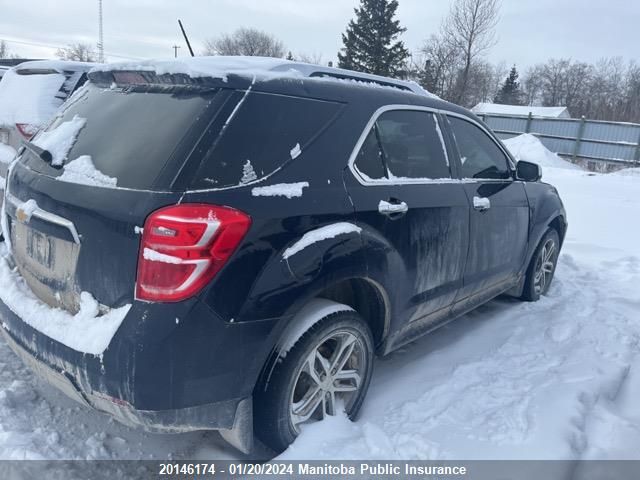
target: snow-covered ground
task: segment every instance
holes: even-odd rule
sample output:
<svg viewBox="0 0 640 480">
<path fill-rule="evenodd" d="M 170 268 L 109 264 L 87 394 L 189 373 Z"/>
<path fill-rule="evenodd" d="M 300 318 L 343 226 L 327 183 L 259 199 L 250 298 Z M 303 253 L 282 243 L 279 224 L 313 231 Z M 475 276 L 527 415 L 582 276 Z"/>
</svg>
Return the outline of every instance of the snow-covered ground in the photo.
<svg viewBox="0 0 640 480">
<path fill-rule="evenodd" d="M 536 303 L 523 303 L 510 299 L 498 299 L 434 333 L 378 361 L 369 393 L 358 422 L 352 423 L 340 416 L 308 427 L 282 458 L 299 459 L 512 459 L 640 458 L 640 296 L 640 174 L 596 174 L 564 167 L 561 159 L 550 157 L 556 167 L 543 165 L 544 179 L 558 188 L 568 210 L 569 230 L 550 295 Z M 53 388 L 36 379 L 0 340 L 0 458 L 116 458 L 197 459 L 240 458 L 214 433 L 155 435 L 124 427 L 107 417 L 77 406 Z M 527 151 L 517 155 L 527 160 Z"/>
</svg>

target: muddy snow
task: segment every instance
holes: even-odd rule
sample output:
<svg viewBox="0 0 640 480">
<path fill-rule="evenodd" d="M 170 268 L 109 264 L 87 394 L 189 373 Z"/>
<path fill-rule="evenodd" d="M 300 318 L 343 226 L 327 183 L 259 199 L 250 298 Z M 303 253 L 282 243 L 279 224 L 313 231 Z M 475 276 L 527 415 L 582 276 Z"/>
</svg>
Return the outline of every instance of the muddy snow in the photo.
<svg viewBox="0 0 640 480">
<path fill-rule="evenodd" d="M 282 458 L 317 459 L 594 459 L 640 459 L 640 426 L 640 290 L 640 224 L 637 220 L 640 209 L 640 178 L 636 175 L 606 175 L 544 166 L 545 180 L 557 186 L 568 210 L 569 230 L 550 295 L 536 303 L 523 303 L 510 299 L 497 299 L 436 332 L 378 361 L 368 396 L 359 419 L 355 424 L 341 416 L 307 427 Z M 240 458 L 216 433 L 156 435 L 121 426 L 106 416 L 81 407 L 35 377 L 0 340 L 0 458 L 95 459 L 199 459 Z"/>
</svg>

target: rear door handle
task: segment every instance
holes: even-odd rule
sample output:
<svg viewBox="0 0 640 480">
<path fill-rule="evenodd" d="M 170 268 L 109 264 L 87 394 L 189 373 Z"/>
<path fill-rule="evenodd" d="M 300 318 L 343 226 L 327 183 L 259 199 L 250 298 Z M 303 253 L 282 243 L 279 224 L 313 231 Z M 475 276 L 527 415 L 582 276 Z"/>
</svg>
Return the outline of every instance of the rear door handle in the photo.
<svg viewBox="0 0 640 480">
<path fill-rule="evenodd" d="M 391 202 L 382 200 L 379 202 L 378 209 L 379 213 L 388 216 L 398 216 L 399 214 L 403 214 L 407 212 L 409 208 L 405 202 L 401 201 Z"/>
<path fill-rule="evenodd" d="M 482 197 L 474 196 L 473 201 L 473 206 L 475 210 L 482 212 L 489 210 L 491 207 L 491 203 L 489 199 L 484 197 Z"/>
</svg>

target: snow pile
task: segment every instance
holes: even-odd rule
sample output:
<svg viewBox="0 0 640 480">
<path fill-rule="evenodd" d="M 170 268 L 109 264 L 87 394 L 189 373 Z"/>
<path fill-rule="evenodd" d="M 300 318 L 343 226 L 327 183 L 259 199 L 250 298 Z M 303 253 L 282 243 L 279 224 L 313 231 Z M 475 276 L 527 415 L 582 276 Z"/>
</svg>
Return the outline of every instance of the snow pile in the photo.
<svg viewBox="0 0 640 480">
<path fill-rule="evenodd" d="M 69 152 L 73 146 L 79 133 L 86 124 L 86 120 L 76 115 L 72 120 L 61 123 L 55 128 L 48 131 L 43 131 L 39 133 L 33 141 L 33 143 L 41 148 L 50 152 L 52 156 L 52 165 L 57 166 L 63 165 Z"/>
<path fill-rule="evenodd" d="M 12 271 L 7 263 L 6 258 L 2 257 L 0 261 L 0 300 L 27 324 L 51 338 L 77 351 L 96 355 L 100 355 L 105 351 L 131 306 L 127 305 L 110 311 L 99 317 L 99 304 L 89 292 L 82 292 L 80 298 L 80 311 L 74 315 L 64 310 L 51 307 L 39 300 L 33 293 L 19 273 Z"/>
<path fill-rule="evenodd" d="M 13 159 L 17 153 L 11 146 L 0 143 L 0 162 L 2 163 L 9 164 Z M 4 185 L 0 185 L 0 189 L 4 187 Z"/>
<path fill-rule="evenodd" d="M 90 155 L 83 155 L 65 165 L 63 174 L 55 178 L 61 181 L 99 187 L 116 187 L 117 183 L 117 178 L 111 177 L 104 174 L 97 169 L 93 163 Z"/>
<path fill-rule="evenodd" d="M 285 260 L 313 244 L 324 240 L 351 233 L 359 233 L 363 230 L 361 228 L 353 224 L 345 222 L 338 222 L 338 223 L 327 225 L 311 231 L 304 234 L 302 238 L 284 251 L 283 256 Z"/>
<path fill-rule="evenodd" d="M 18 75 L 13 68 L 5 73 L 0 83 L 0 125 L 13 125 L 17 123 L 31 124 L 39 127 L 43 125 L 51 118 L 63 101 L 55 96 L 65 80 L 64 74 L 30 75 Z"/>
<path fill-rule="evenodd" d="M 577 170 L 581 170 L 580 167 L 560 158 L 557 154 L 551 152 L 534 136 L 530 134 L 525 134 L 502 141 L 517 161 L 522 160 L 538 164 L 542 167 L 550 167 Z"/>
<path fill-rule="evenodd" d="M 299 183 L 277 184 L 261 187 L 256 187 L 252 189 L 252 196 L 265 196 L 269 197 L 276 196 L 283 196 L 288 198 L 301 197 L 303 193 L 303 188 L 309 187 L 309 182 L 297 182 Z"/>
<path fill-rule="evenodd" d="M 625 177 L 640 177 L 640 168 L 625 168 L 611 173 L 611 175 L 613 175 Z"/>
</svg>

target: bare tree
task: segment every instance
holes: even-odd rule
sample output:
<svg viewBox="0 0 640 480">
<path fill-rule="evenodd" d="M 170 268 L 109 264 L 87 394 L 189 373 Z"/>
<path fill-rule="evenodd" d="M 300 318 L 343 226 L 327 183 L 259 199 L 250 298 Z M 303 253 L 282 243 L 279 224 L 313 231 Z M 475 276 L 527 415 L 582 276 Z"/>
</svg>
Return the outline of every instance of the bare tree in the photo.
<svg viewBox="0 0 640 480">
<path fill-rule="evenodd" d="M 457 102 L 464 105 L 469 103 L 466 98 L 470 74 L 474 60 L 486 54 L 488 50 L 494 46 L 496 42 L 495 29 L 499 20 L 499 11 L 500 5 L 499 0 L 456 0 L 451 9 L 447 18 L 443 24 L 442 29 L 443 36 L 450 45 L 461 52 L 463 66 L 459 79 L 457 98 Z"/>
<path fill-rule="evenodd" d="M 9 49 L 6 42 L 4 40 L 0 40 L 0 59 L 9 58 Z"/>
<path fill-rule="evenodd" d="M 302 53 L 298 53 L 295 60 L 305 63 L 317 65 L 323 65 L 323 58 L 322 53 L 314 52 L 310 54 Z"/>
<path fill-rule="evenodd" d="M 216 38 L 205 41 L 205 55 L 230 55 L 259 56 L 283 58 L 286 54 L 283 43 L 272 35 L 256 29 L 250 28 L 240 28 L 231 34 L 226 34 Z"/>
<path fill-rule="evenodd" d="M 56 51 L 56 56 L 62 60 L 85 62 L 97 62 L 97 55 L 92 45 L 84 43 L 73 43 L 64 48 L 61 48 Z"/>
<path fill-rule="evenodd" d="M 445 40 L 442 35 L 432 35 L 425 42 L 420 51 L 423 59 L 422 64 L 424 69 L 421 73 L 422 81 L 420 82 L 424 88 L 446 100 L 453 100 L 454 95 L 454 87 L 456 82 L 457 74 L 461 64 L 461 59 L 458 50 Z"/>
</svg>

